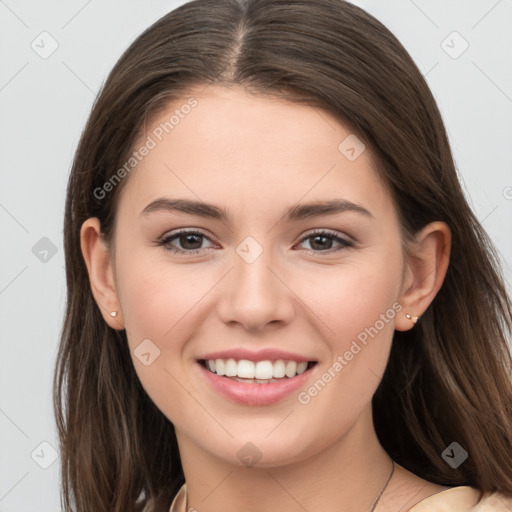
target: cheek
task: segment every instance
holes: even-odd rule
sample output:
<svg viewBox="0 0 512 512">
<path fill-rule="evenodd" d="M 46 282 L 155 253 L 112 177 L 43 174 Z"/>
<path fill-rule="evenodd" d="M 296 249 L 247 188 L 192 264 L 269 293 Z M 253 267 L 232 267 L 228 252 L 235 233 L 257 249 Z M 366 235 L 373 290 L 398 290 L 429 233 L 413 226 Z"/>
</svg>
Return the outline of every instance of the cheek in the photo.
<svg viewBox="0 0 512 512">
<path fill-rule="evenodd" d="M 383 257 L 384 251 L 377 251 L 362 258 L 334 268 L 323 276 L 302 276 L 309 284 L 302 288 L 302 296 L 307 296 L 307 303 L 321 320 L 319 324 L 325 343 L 327 357 L 316 389 L 306 390 L 302 403 L 315 402 L 314 408 L 326 408 L 323 413 L 336 415 L 338 421 L 347 421 L 347 411 L 358 412 L 372 397 L 386 367 L 394 331 L 394 322 L 402 307 L 398 302 L 402 271 L 400 254 L 395 250 Z M 334 404 L 332 411 L 327 410 Z"/>
<path fill-rule="evenodd" d="M 190 387 L 182 368 L 187 343 L 194 334 L 201 322 L 198 318 L 202 311 L 202 299 L 216 282 L 211 270 L 201 272 L 198 266 L 173 265 L 163 256 L 149 258 L 149 250 L 144 251 L 120 251 L 116 269 L 118 273 L 119 292 L 130 352 L 136 373 L 144 389 L 159 409 L 174 423 L 179 424 L 197 413 L 196 405 L 182 389 Z"/>
<path fill-rule="evenodd" d="M 397 313 L 401 274 L 400 255 L 394 254 L 379 261 L 379 257 L 373 256 L 335 267 L 322 275 L 317 272 L 309 277 L 302 272 L 301 280 L 296 283 L 297 288 L 302 288 L 301 297 L 307 297 L 307 302 L 323 321 L 326 333 L 333 341 L 333 349 L 342 350 L 361 334 L 360 339 L 364 338 L 364 334 L 370 328 L 373 334 L 389 337 L 394 329 L 394 319 Z M 374 332 L 375 325 L 379 333 Z"/>
<path fill-rule="evenodd" d="M 119 252 L 120 257 L 117 264 L 119 290 L 126 330 L 132 343 L 145 338 L 154 339 L 159 346 L 171 339 L 181 339 L 179 334 L 187 324 L 191 314 L 200 307 L 201 299 L 213 285 L 215 276 L 210 272 L 201 270 L 200 266 L 172 264 L 164 253 L 164 249 L 154 248 L 146 249 L 139 251 Z"/>
</svg>

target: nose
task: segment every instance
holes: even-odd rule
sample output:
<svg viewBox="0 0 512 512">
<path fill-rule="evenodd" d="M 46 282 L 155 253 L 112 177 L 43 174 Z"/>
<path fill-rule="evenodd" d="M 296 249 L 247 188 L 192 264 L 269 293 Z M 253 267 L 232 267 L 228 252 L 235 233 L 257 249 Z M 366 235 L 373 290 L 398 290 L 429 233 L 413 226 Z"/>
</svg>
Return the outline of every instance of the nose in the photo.
<svg viewBox="0 0 512 512">
<path fill-rule="evenodd" d="M 223 281 L 223 286 L 218 303 L 218 315 L 225 324 L 240 325 L 249 331 L 258 332 L 271 328 L 282 327 L 291 321 L 295 313 L 294 302 L 294 295 L 284 274 L 271 256 L 270 251 L 264 251 L 256 260 L 249 262 L 235 253 L 233 261 L 233 268 Z"/>
</svg>

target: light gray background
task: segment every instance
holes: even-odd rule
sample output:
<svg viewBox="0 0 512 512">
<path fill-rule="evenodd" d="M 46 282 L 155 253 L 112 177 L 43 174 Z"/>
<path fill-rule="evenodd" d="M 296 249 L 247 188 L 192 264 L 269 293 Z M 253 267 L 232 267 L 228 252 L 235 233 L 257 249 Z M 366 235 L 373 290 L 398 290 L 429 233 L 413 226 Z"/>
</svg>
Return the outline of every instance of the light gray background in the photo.
<svg viewBox="0 0 512 512">
<path fill-rule="evenodd" d="M 121 53 L 140 32 L 161 16 L 184 1 L 147 0 L 73 1 L 0 0 L 0 221 L 2 246 L 0 268 L 1 354 L 0 363 L 0 512 L 60 511 L 58 459 L 46 469 L 40 467 L 52 463 L 52 449 L 42 441 L 58 448 L 51 401 L 51 380 L 66 295 L 62 235 L 65 188 L 73 154 L 98 88 Z M 377 17 L 397 35 L 416 61 L 434 93 L 446 123 L 459 172 L 473 208 L 502 255 L 509 291 L 511 279 L 512 241 L 512 0 L 390 0 L 359 0 L 355 2 Z M 41 53 L 50 51 L 53 37 L 59 47 L 44 59 L 30 45 Z M 50 242 L 55 246 L 56 254 L 41 252 Z"/>
</svg>

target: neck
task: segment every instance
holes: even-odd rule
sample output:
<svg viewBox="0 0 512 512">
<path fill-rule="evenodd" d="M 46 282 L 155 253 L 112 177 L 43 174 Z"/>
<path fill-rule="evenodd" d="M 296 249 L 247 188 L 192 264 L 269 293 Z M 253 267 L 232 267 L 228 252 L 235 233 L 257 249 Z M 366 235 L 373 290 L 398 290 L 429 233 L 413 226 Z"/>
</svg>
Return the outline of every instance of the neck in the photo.
<svg viewBox="0 0 512 512">
<path fill-rule="evenodd" d="M 378 441 L 371 420 L 371 409 L 366 409 L 349 431 L 339 438 L 331 440 L 322 440 L 323 448 L 315 450 L 311 447 L 306 446 L 283 464 L 268 462 L 263 466 L 257 463 L 250 467 L 220 459 L 213 454 L 205 451 L 180 431 L 176 431 L 187 486 L 188 506 L 203 512 L 214 512 L 225 509 L 228 503 L 230 510 L 243 510 L 247 512 L 269 512 L 277 510 L 319 512 L 346 510 L 357 512 L 369 512 L 377 497 L 387 481 L 392 467 L 391 460 Z"/>
</svg>

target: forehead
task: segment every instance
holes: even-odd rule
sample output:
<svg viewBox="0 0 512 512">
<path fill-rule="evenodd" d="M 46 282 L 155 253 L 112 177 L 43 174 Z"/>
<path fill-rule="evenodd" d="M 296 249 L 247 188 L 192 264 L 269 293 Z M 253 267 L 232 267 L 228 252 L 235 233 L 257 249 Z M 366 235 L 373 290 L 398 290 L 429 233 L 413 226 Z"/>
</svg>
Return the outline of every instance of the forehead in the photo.
<svg viewBox="0 0 512 512">
<path fill-rule="evenodd" d="M 148 147 L 130 175 L 120 202 L 136 206 L 140 212 L 147 202 L 163 195 L 215 202 L 221 201 L 242 207 L 263 205 L 266 199 L 275 205 L 286 203 L 297 203 L 304 195 L 309 200 L 342 197 L 355 200 L 367 194 L 373 195 L 374 201 L 385 200 L 385 190 L 373 167 L 372 156 L 360 139 L 334 117 L 322 109 L 279 99 L 251 95 L 242 89 L 210 86 L 172 102 L 145 126 L 134 149 Z"/>
</svg>

